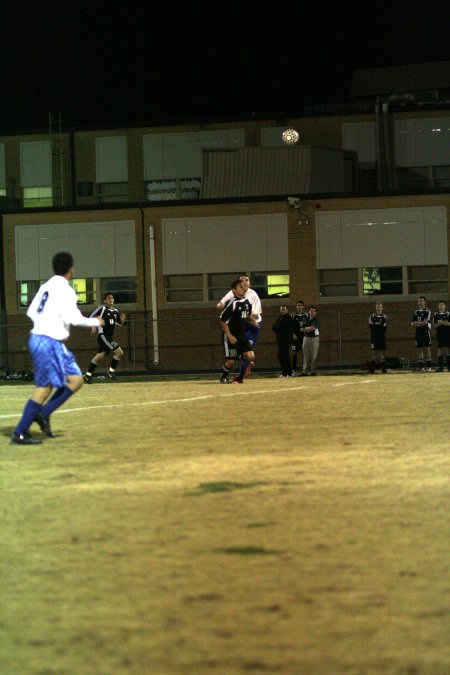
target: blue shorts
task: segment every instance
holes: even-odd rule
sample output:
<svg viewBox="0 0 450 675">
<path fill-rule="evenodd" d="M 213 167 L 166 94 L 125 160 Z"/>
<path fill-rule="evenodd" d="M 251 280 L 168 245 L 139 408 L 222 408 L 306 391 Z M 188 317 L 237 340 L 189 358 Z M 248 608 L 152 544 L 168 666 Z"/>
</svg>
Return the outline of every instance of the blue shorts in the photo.
<svg viewBox="0 0 450 675">
<path fill-rule="evenodd" d="M 47 336 L 32 334 L 30 336 L 28 344 L 34 367 L 34 378 L 36 386 L 41 387 L 46 387 L 50 385 L 56 388 L 62 387 L 66 385 L 66 379 L 68 375 L 81 375 L 82 374 L 73 354 L 68 350 L 64 343 Z"/>
<path fill-rule="evenodd" d="M 261 327 L 261 322 L 256 325 L 250 322 L 246 329 L 245 334 L 246 339 L 251 343 L 251 348 L 255 347 L 258 341 L 259 336 Z"/>
</svg>

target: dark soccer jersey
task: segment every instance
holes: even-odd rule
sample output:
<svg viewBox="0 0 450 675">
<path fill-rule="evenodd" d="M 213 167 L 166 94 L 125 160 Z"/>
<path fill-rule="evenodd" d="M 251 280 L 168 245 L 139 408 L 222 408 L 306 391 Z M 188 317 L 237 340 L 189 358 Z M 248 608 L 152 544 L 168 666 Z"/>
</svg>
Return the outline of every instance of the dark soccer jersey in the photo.
<svg viewBox="0 0 450 675">
<path fill-rule="evenodd" d="M 428 328 L 431 328 L 431 311 L 427 308 L 422 309 L 416 309 L 413 314 L 411 321 L 416 322 L 427 321 L 428 325 Z M 427 328 L 427 326 L 417 327 L 420 328 Z"/>
<path fill-rule="evenodd" d="M 220 316 L 221 321 L 228 324 L 229 329 L 232 335 L 243 339 L 245 337 L 245 333 L 248 323 L 247 319 L 251 316 L 252 306 L 248 299 L 244 298 L 235 298 L 229 302 L 223 310 Z"/>
<path fill-rule="evenodd" d="M 382 314 L 374 313 L 370 315 L 369 320 L 370 332 L 372 341 L 376 339 L 376 338 L 385 334 L 387 329 L 387 317 L 384 313 Z"/>
<path fill-rule="evenodd" d="M 303 333 L 302 328 L 307 320 L 309 319 L 309 315 L 305 312 L 299 313 L 295 312 L 290 315 L 294 322 L 294 335 L 298 338 L 303 337 Z"/>
<path fill-rule="evenodd" d="M 436 312 L 434 313 L 433 322 L 435 324 L 439 321 L 450 321 L 450 311 L 446 311 L 442 312 Z"/>
<path fill-rule="evenodd" d="M 446 311 L 442 312 L 435 312 L 434 314 L 433 321 L 434 325 L 441 320 L 449 322 L 450 320 L 450 311 Z M 450 331 L 450 326 L 442 325 L 436 327 L 436 331 L 437 335 L 441 334 L 445 334 Z"/>
<path fill-rule="evenodd" d="M 99 334 L 104 334 L 109 341 L 113 336 L 115 325 L 122 323 L 118 309 L 114 307 L 110 308 L 105 305 L 101 305 L 94 310 L 90 315 L 90 317 L 99 317 L 103 318 L 105 322 L 105 326 L 99 326 L 98 330 Z"/>
</svg>

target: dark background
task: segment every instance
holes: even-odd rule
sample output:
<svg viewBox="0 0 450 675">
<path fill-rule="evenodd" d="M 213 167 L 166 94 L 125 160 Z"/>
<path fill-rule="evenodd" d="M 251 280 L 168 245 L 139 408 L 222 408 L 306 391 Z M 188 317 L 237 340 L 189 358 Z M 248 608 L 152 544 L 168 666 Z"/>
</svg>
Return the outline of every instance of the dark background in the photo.
<svg viewBox="0 0 450 675">
<path fill-rule="evenodd" d="M 348 101 L 352 74 L 354 69 L 444 60 L 449 59 L 450 1 L 407 2 L 403 0 L 319 3 L 315 0 L 279 3 L 250 0 L 165 1 L 116 3 L 79 0 L 36 2 L 31 1 L 2 4 L 0 29 L 1 61 L 0 131 L 47 128 L 49 113 L 62 113 L 63 126 L 86 126 L 202 118 L 275 116 L 279 113 L 301 113 L 304 105 Z"/>
</svg>

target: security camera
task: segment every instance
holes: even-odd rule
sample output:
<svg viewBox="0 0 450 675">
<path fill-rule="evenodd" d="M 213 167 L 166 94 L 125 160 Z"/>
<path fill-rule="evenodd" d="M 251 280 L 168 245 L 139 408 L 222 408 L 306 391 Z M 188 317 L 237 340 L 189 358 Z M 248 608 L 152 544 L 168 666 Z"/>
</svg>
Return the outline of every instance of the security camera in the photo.
<svg viewBox="0 0 450 675">
<path fill-rule="evenodd" d="M 298 198 L 292 197 L 288 197 L 288 203 L 290 207 L 297 209 L 301 208 L 300 207 L 301 200 Z"/>
</svg>

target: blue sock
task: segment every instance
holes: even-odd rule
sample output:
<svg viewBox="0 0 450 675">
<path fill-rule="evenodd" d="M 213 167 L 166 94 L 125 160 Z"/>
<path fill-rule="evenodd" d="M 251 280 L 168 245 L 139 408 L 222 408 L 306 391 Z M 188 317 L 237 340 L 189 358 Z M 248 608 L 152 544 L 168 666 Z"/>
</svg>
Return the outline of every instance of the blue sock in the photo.
<svg viewBox="0 0 450 675">
<path fill-rule="evenodd" d="M 42 408 L 42 414 L 44 418 L 48 418 L 51 414 L 55 410 L 61 406 L 74 392 L 68 387 L 64 386 L 65 387 L 58 388 L 50 399 Z"/>
<path fill-rule="evenodd" d="M 23 411 L 22 416 L 14 432 L 19 435 L 27 433 L 31 425 L 40 411 L 41 409 L 41 404 L 37 403 L 30 398 L 25 405 Z"/>
</svg>

